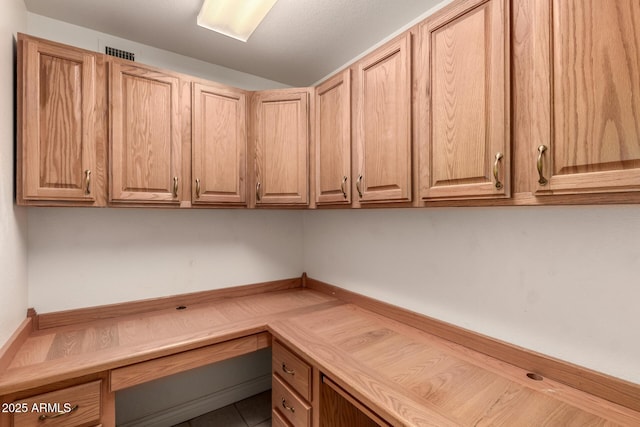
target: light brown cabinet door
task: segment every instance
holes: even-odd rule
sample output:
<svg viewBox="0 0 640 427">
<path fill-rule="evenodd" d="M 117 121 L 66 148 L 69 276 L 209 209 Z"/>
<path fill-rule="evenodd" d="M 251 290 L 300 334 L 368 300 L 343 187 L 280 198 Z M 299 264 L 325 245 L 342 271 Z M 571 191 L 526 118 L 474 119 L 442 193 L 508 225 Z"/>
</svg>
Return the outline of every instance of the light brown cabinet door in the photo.
<svg viewBox="0 0 640 427">
<path fill-rule="evenodd" d="M 411 64 L 411 35 L 407 34 L 398 40 L 384 46 L 360 62 L 357 69 L 358 92 L 356 109 L 358 119 L 356 143 L 357 163 L 355 180 L 358 199 L 362 202 L 397 201 L 411 201 L 411 195 Z"/>
<path fill-rule="evenodd" d="M 504 197 L 509 195 L 510 179 L 509 70 L 509 42 L 508 0 L 478 0 L 464 3 L 430 19 L 421 25 L 421 52 L 422 68 L 419 74 L 426 100 L 420 103 L 424 125 L 420 142 L 420 194 L 423 199 L 446 199 Z"/>
<path fill-rule="evenodd" d="M 315 128 L 316 160 L 315 183 L 317 204 L 349 204 L 351 200 L 351 93 L 350 70 L 348 69 L 316 87 L 315 108 L 316 117 Z"/>
<path fill-rule="evenodd" d="M 98 116 L 96 102 L 97 81 L 96 56 L 88 52 L 30 38 L 20 34 L 18 129 L 19 127 L 18 201 L 28 200 L 69 201 L 105 204 L 104 180 L 100 182 L 101 187 L 96 184 L 98 176 L 103 174 L 104 164 L 101 171 L 97 171 L 97 122 L 103 118 Z"/>
<path fill-rule="evenodd" d="M 246 204 L 246 153 L 247 141 L 246 118 L 246 95 L 244 91 L 212 84 L 193 83 L 192 121 L 193 132 L 192 153 L 192 199 L 194 204 Z"/>
<path fill-rule="evenodd" d="M 537 193 L 589 193 L 640 190 L 640 27 L 640 3 L 636 0 L 535 0 L 533 20 L 534 66 L 533 132 L 530 149 L 537 155 L 538 162 L 531 166 Z"/>
<path fill-rule="evenodd" d="M 279 90 L 258 92 L 253 97 L 254 118 L 255 194 L 256 205 L 308 205 L 308 156 L 309 134 L 309 91 L 297 89 Z"/>
<path fill-rule="evenodd" d="M 111 171 L 110 202 L 153 203 L 179 203 L 181 196 L 182 174 L 180 104 L 180 86 L 179 78 L 148 67 L 113 60 L 110 69 Z"/>
</svg>

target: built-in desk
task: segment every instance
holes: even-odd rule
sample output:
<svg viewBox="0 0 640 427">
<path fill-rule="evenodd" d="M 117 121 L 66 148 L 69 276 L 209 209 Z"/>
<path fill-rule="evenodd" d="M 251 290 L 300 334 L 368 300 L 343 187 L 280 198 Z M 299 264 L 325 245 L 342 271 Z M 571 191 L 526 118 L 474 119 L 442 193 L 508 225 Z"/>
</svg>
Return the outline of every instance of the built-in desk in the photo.
<svg viewBox="0 0 640 427">
<path fill-rule="evenodd" d="M 326 376 L 391 425 L 423 426 L 588 426 L 621 425 L 640 426 L 640 415 L 551 380 L 529 378 L 526 371 L 376 314 L 354 305 L 348 304 L 272 322 L 269 326 L 274 338 L 295 349 L 297 353 L 320 371 L 320 378 Z"/>
<path fill-rule="evenodd" d="M 390 425 L 506 425 L 558 425 L 640 425 L 640 413 L 545 378 L 539 381 L 529 378 L 526 371 L 339 299 L 329 294 L 304 288 L 288 289 L 220 299 L 213 301 L 59 326 L 18 334 L 11 351 L 5 351 L 4 369 L 0 374 L 0 399 L 7 410 L 10 404 L 43 400 L 93 398 L 64 417 L 78 418 L 78 425 L 115 425 L 114 391 L 157 378 L 254 351 L 272 345 L 272 338 L 312 369 L 309 399 L 312 426 L 329 425 L 321 417 L 323 384 L 330 383 L 363 411 Z M 47 425 L 55 420 L 37 421 L 42 414 L 11 414 L 8 410 L 0 415 L 0 426 L 20 425 Z"/>
</svg>

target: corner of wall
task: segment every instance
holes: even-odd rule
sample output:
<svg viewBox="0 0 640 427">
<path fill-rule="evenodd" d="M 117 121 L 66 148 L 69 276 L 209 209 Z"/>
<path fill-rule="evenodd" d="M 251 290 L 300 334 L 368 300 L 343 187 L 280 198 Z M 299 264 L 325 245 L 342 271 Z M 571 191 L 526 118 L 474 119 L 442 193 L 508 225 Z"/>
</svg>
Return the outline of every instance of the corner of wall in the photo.
<svg viewBox="0 0 640 427">
<path fill-rule="evenodd" d="M 16 33 L 26 31 L 26 8 L 22 0 L 12 0 L 3 3 L 0 15 L 0 93 L 6 94 L 0 100 L 0 269 L 2 276 L 0 283 L 0 346 L 6 342 L 26 316 L 27 306 L 27 271 L 26 232 L 27 222 L 25 209 L 15 205 L 14 186 L 15 148 L 15 83 Z"/>
</svg>

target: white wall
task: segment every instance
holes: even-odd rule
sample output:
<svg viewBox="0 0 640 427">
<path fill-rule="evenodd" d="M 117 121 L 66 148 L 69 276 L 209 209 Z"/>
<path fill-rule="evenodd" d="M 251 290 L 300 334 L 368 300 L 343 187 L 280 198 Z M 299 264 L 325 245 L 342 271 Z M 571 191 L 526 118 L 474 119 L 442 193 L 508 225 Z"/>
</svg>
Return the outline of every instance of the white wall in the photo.
<svg viewBox="0 0 640 427">
<path fill-rule="evenodd" d="M 4 0 L 0 9 L 0 348 L 26 317 L 27 301 L 26 210 L 14 206 L 14 150 L 15 108 L 14 103 L 15 81 L 14 77 L 15 57 L 15 33 L 26 30 L 26 10 L 22 0 Z"/>
<path fill-rule="evenodd" d="M 28 237 L 29 305 L 41 313 L 240 285 L 300 276 L 302 272 L 302 218 L 299 211 L 201 210 L 54 208 L 30 208 Z"/>
<path fill-rule="evenodd" d="M 136 56 L 136 62 L 184 73 L 190 75 L 212 80 L 221 83 L 248 90 L 261 90 L 288 87 L 280 83 L 213 64 L 127 40 L 104 33 L 49 18 L 29 12 L 27 16 L 27 34 L 93 51 L 104 53 L 104 46 L 108 46 L 134 52 Z"/>
<path fill-rule="evenodd" d="M 635 206 L 569 207 L 459 208 L 411 210 L 310 211 L 304 213 L 304 269 L 310 277 L 382 300 L 512 343 L 640 384 L 640 316 L 638 309 L 640 296 L 640 206 Z"/>
</svg>

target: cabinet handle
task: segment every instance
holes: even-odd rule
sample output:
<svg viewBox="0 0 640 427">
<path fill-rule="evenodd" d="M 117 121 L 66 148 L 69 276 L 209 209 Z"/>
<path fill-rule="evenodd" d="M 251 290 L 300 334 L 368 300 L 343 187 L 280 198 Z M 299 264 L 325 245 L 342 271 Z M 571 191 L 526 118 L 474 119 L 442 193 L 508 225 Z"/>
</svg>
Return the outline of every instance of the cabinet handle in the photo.
<svg viewBox="0 0 640 427">
<path fill-rule="evenodd" d="M 359 198 L 362 198 L 363 196 L 361 189 L 361 182 L 363 178 L 363 176 L 361 175 L 359 175 L 357 180 L 356 183 L 356 187 L 358 192 Z"/>
<path fill-rule="evenodd" d="M 287 368 L 285 362 L 283 362 L 282 365 L 282 369 L 284 373 L 291 375 L 295 375 L 295 370 L 291 370 Z"/>
<path fill-rule="evenodd" d="M 200 183 L 200 179 L 196 179 L 195 181 L 196 185 L 196 198 L 199 199 L 200 197 L 201 190 Z"/>
<path fill-rule="evenodd" d="M 38 419 L 40 421 L 44 421 L 50 419 L 54 419 L 63 416 L 68 415 L 78 410 L 79 409 L 79 405 L 77 404 L 71 408 L 68 412 L 59 412 L 55 414 L 51 415 L 46 415 L 44 414 L 39 416 Z"/>
<path fill-rule="evenodd" d="M 260 190 L 261 185 L 259 181 L 256 184 L 256 199 L 258 202 L 261 201 L 261 197 Z"/>
<path fill-rule="evenodd" d="M 91 170 L 86 170 L 84 171 L 85 177 L 85 195 L 90 195 L 91 193 L 90 185 L 91 179 Z"/>
<path fill-rule="evenodd" d="M 537 159 L 537 172 L 538 170 L 539 178 L 538 183 L 542 186 L 546 185 L 549 181 L 544 177 L 543 172 L 543 155 L 547 150 L 547 146 L 543 145 L 538 146 L 538 151 L 539 153 Z"/>
<path fill-rule="evenodd" d="M 341 184 L 341 190 L 345 199 L 347 199 L 346 186 L 347 178 L 348 180 L 347 176 L 344 176 L 342 181 Z"/>
<path fill-rule="evenodd" d="M 176 175 L 176 177 L 173 177 L 173 197 L 176 198 L 178 197 L 178 187 L 179 179 Z"/>
<path fill-rule="evenodd" d="M 500 152 L 498 152 L 495 157 L 495 160 L 493 168 L 493 173 L 495 180 L 495 188 L 499 190 L 503 188 L 503 185 L 499 179 L 499 167 L 500 161 L 503 157 L 503 154 Z"/>
<path fill-rule="evenodd" d="M 286 401 L 283 397 L 281 403 L 283 408 L 291 412 L 291 413 L 295 413 L 295 408 L 287 405 L 286 402 Z"/>
</svg>

